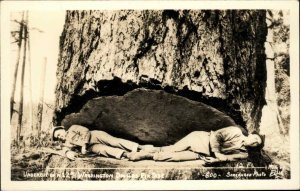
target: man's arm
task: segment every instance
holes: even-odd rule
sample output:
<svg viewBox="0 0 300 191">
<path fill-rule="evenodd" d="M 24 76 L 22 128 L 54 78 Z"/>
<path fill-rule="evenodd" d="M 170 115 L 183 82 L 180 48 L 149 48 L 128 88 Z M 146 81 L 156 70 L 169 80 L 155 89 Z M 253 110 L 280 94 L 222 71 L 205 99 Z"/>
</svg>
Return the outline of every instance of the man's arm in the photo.
<svg viewBox="0 0 300 191">
<path fill-rule="evenodd" d="M 75 160 L 75 158 L 79 155 L 76 152 L 72 151 L 72 147 L 73 149 L 76 145 L 73 144 L 68 141 L 66 141 L 63 145 L 62 149 L 61 153 L 62 151 L 62 156 L 69 158 L 71 160 Z"/>
<path fill-rule="evenodd" d="M 83 155 L 87 153 L 86 147 L 87 149 L 87 144 L 84 144 L 81 148 L 81 152 Z"/>
<path fill-rule="evenodd" d="M 219 159 L 221 161 L 235 161 L 239 159 L 243 159 L 248 158 L 248 153 L 244 152 L 240 152 L 242 153 L 232 154 L 227 154 L 215 153 L 217 159 Z"/>
<path fill-rule="evenodd" d="M 76 158 L 78 154 L 76 152 L 72 151 L 70 147 L 63 147 L 62 150 L 62 156 L 64 156 L 70 159 L 71 160 L 75 160 L 75 158 Z"/>
<path fill-rule="evenodd" d="M 228 155 L 225 155 L 219 152 L 215 152 L 214 155 L 215 153 L 216 158 L 220 160 L 221 161 L 226 161 L 228 157 L 226 156 Z"/>
<path fill-rule="evenodd" d="M 215 152 L 215 155 L 219 155 L 217 154 L 222 152 L 220 152 L 221 143 L 223 142 L 223 138 L 222 129 L 214 132 L 212 130 L 210 137 L 210 144 L 211 150 L 214 154 Z"/>
<path fill-rule="evenodd" d="M 63 143 L 62 147 L 66 147 L 67 148 L 72 149 L 75 145 L 71 143 L 67 140 Z"/>
<path fill-rule="evenodd" d="M 222 155 L 224 155 L 220 158 L 222 159 L 218 158 L 210 157 L 204 157 L 201 158 L 199 159 L 204 160 L 206 164 L 212 164 L 217 162 L 232 161 L 237 161 L 239 159 L 243 159 L 248 158 L 248 154 L 246 153 L 240 153 L 238 154 L 225 155 L 221 154 Z"/>
<path fill-rule="evenodd" d="M 244 159 L 248 158 L 248 153 L 245 152 L 236 154 L 225 155 L 227 159 L 227 161 L 235 161 L 239 159 Z"/>
</svg>

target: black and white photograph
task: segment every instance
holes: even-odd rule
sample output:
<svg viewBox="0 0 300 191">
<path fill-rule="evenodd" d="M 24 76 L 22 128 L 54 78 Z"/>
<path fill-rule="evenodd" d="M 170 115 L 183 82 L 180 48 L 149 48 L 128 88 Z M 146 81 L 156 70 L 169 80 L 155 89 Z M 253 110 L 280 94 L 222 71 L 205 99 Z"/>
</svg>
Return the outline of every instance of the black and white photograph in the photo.
<svg viewBox="0 0 300 191">
<path fill-rule="evenodd" d="M 228 1 L 89 1 L 54 2 L 48 1 L 2 1 L 1 6 L 1 180 L 4 190 L 121 189 L 240 189 L 299 188 L 299 1 L 275 1 L 267 6 L 261 1 L 246 2 Z"/>
</svg>

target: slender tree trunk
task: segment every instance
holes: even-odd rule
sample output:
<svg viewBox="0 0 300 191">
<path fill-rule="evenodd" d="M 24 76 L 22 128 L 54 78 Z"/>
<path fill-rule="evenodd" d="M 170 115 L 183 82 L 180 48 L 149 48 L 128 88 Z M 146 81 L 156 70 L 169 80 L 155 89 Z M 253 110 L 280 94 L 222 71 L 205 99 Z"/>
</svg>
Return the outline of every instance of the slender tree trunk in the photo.
<svg viewBox="0 0 300 191">
<path fill-rule="evenodd" d="M 18 52 L 16 64 L 14 73 L 14 77 L 13 81 L 11 97 L 10 106 L 11 114 L 10 112 L 11 120 L 13 115 L 14 109 L 14 97 L 16 88 L 16 84 L 18 71 L 20 59 L 20 54 L 22 45 L 23 37 L 23 33 L 24 23 L 23 25 L 24 19 L 24 11 L 22 14 L 22 18 L 20 26 L 19 34 L 18 47 Z"/>
<path fill-rule="evenodd" d="M 41 134 L 42 117 L 43 111 L 44 94 L 45 77 L 46 66 L 47 62 L 47 58 L 44 58 L 44 62 L 41 75 L 41 81 L 40 98 L 38 106 L 37 121 L 37 134 L 39 138 Z"/>
<path fill-rule="evenodd" d="M 28 48 L 28 72 L 29 84 L 29 88 L 30 104 L 30 115 L 29 113 L 30 119 L 30 125 L 32 133 L 33 131 L 33 110 L 32 93 L 32 86 L 31 69 L 31 57 L 30 40 L 30 33 L 28 32 L 27 36 L 28 38 L 27 40 L 28 44 L 27 42 Z M 27 20 L 27 26 L 29 29 L 29 23 Z"/>
<path fill-rule="evenodd" d="M 23 61 L 21 71 L 21 78 L 20 93 L 20 97 L 19 114 L 18 120 L 17 133 L 17 141 L 18 147 L 20 144 L 20 136 L 22 127 L 23 109 L 24 91 L 24 84 L 25 70 L 26 60 L 27 42 L 27 35 L 28 31 L 27 26 L 28 14 L 27 12 L 26 19 L 24 25 L 24 44 Z"/>
</svg>

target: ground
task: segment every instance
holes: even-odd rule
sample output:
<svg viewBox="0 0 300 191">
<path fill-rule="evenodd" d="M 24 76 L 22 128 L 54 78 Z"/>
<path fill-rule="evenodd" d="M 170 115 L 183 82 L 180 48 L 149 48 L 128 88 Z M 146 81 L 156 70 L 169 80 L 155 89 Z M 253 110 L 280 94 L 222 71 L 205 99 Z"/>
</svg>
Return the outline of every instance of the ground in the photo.
<svg viewBox="0 0 300 191">
<path fill-rule="evenodd" d="M 12 156 L 12 180 L 99 180 L 192 180 L 215 179 L 262 179 L 289 178 L 289 172 L 284 171 L 276 165 L 269 165 L 268 168 L 261 166 L 254 166 L 254 163 L 248 160 L 243 160 L 235 162 L 220 163 L 212 165 L 205 165 L 202 160 L 179 162 L 157 162 L 149 160 L 144 160 L 135 162 L 126 160 L 121 160 L 96 156 L 92 156 L 83 158 L 77 158 L 74 162 L 64 157 L 54 154 L 41 152 L 41 149 L 36 149 L 25 153 Z"/>
</svg>

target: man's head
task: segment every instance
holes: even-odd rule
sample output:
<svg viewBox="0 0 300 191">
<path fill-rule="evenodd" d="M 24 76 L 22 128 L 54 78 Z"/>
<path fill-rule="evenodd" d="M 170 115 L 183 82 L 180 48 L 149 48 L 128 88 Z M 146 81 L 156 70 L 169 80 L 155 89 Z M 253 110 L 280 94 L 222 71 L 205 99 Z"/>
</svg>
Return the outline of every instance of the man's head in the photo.
<svg viewBox="0 0 300 191">
<path fill-rule="evenodd" d="M 264 146 L 264 142 L 265 138 L 264 136 L 257 133 L 257 132 L 253 132 L 247 136 L 244 141 L 245 146 L 250 147 L 258 147 L 262 148 Z"/>
<path fill-rule="evenodd" d="M 53 141 L 61 140 L 63 141 L 65 140 L 66 132 L 65 128 L 62 126 L 57 126 L 53 128 L 52 133 L 52 137 Z"/>
</svg>

